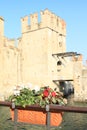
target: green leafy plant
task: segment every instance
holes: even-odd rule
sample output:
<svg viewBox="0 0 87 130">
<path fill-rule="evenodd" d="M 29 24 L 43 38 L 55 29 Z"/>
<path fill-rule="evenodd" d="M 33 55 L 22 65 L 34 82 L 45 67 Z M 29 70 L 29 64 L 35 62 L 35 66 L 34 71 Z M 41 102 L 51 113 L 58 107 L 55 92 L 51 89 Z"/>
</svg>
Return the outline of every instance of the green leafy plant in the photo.
<svg viewBox="0 0 87 130">
<path fill-rule="evenodd" d="M 62 94 L 58 91 L 57 92 L 57 88 L 53 89 L 49 87 L 41 87 L 37 92 L 35 89 L 31 90 L 30 88 L 23 88 L 19 90 L 16 91 L 16 93 L 9 96 L 8 101 L 13 102 L 16 104 L 14 105 L 19 105 L 24 107 L 28 105 L 35 105 L 33 104 L 40 105 L 42 107 L 43 107 L 49 104 L 55 104 L 64 105 L 66 104 L 66 100 L 64 99 Z"/>
</svg>

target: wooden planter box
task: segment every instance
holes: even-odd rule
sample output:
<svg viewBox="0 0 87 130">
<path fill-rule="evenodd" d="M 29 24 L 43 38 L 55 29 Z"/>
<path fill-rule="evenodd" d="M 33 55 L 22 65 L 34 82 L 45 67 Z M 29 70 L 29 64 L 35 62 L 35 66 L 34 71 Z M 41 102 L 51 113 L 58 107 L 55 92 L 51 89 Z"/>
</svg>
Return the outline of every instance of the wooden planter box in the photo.
<svg viewBox="0 0 87 130">
<path fill-rule="evenodd" d="M 32 110 L 34 111 L 30 110 L 19 110 L 18 108 L 17 122 L 25 122 L 30 124 L 34 124 L 45 125 L 47 124 L 47 112 L 36 111 Z M 57 113 L 51 112 L 50 115 L 50 126 L 59 126 L 61 124 L 62 120 L 62 112 Z M 14 110 L 11 109 L 11 115 L 13 122 L 14 120 Z"/>
</svg>

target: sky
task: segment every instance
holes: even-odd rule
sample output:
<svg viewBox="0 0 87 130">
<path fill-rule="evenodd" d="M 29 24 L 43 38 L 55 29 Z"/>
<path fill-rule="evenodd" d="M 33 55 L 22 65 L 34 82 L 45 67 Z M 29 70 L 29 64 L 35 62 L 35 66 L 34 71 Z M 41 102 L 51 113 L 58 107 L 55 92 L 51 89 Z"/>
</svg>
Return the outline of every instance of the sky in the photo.
<svg viewBox="0 0 87 130">
<path fill-rule="evenodd" d="M 27 15 L 29 16 L 29 15 L 34 13 L 37 12 L 40 14 L 40 11 L 43 11 L 48 8 L 50 11 L 54 13 L 58 16 L 65 20 L 66 24 L 66 33 L 67 31 L 66 40 L 66 51 L 69 52 L 74 52 L 81 53 L 83 56 L 83 60 L 84 64 L 86 59 L 87 61 L 87 0 L 1 0 L 0 3 L 0 16 L 4 18 L 4 35 L 9 38 L 15 38 L 21 37 L 21 18 Z"/>
</svg>

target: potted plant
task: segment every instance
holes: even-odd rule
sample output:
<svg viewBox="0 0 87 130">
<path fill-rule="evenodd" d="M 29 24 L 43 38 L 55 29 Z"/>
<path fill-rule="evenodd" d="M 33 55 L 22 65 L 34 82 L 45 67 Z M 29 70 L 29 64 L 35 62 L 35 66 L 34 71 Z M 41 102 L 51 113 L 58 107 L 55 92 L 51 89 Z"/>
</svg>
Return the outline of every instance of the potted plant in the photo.
<svg viewBox="0 0 87 130">
<path fill-rule="evenodd" d="M 42 108 L 46 107 L 46 105 L 64 105 L 66 104 L 66 100 L 64 99 L 62 94 L 59 92 L 57 88 L 53 89 L 49 87 L 42 87 L 39 89 L 31 89 L 27 87 L 20 88 L 22 87 L 18 86 L 15 90 L 13 94 L 9 96 L 8 100 L 11 102 L 14 102 L 16 106 L 22 106 L 24 109 L 26 106 L 33 105 L 37 105 L 41 107 Z M 36 111 L 29 110 L 31 111 L 27 110 L 18 110 L 18 121 L 24 122 L 28 122 L 32 124 L 46 124 L 46 112 Z M 53 126 L 57 126 L 61 123 L 62 119 L 62 114 L 61 112 L 57 113 L 53 112 L 52 114 L 51 112 L 51 125 Z M 13 118 L 14 114 L 14 110 L 11 110 L 12 120 L 15 118 Z M 26 117 L 26 121 L 25 119 Z"/>
</svg>

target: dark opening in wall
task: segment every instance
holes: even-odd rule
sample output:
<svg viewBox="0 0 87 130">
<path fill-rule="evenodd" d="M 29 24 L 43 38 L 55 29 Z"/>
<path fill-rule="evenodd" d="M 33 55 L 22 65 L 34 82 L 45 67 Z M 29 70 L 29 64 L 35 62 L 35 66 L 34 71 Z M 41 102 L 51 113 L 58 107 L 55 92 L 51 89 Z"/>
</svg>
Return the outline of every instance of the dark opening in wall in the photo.
<svg viewBox="0 0 87 130">
<path fill-rule="evenodd" d="M 63 63 L 59 60 L 57 63 L 57 65 L 61 65 Z"/>
<path fill-rule="evenodd" d="M 74 88 L 72 84 L 68 81 L 61 81 L 59 82 L 60 86 L 60 91 L 63 92 L 64 96 L 66 96 L 66 97 L 72 94 L 73 92 L 74 94 Z"/>
</svg>

